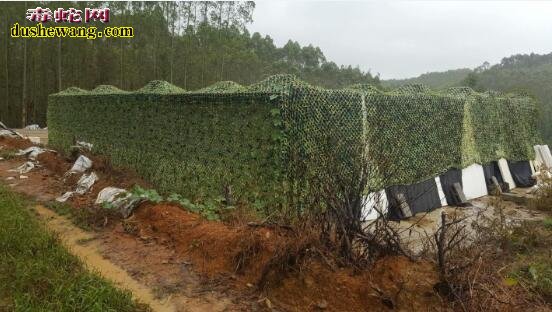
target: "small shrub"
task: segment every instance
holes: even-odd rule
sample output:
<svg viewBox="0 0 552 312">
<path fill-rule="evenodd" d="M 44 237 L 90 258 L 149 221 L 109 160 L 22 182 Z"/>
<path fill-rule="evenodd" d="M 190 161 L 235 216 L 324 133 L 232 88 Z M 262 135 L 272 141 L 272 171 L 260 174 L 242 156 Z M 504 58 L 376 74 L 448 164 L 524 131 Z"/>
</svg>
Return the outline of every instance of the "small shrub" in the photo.
<svg viewBox="0 0 552 312">
<path fill-rule="evenodd" d="M 549 217 L 544 220 L 543 219 L 543 223 L 546 229 L 551 230 L 552 230 L 552 218 Z"/>
<path fill-rule="evenodd" d="M 18 157 L 15 150 L 1 150 L 0 153 L 0 158 L 7 160 L 13 159 Z"/>
<path fill-rule="evenodd" d="M 533 260 L 511 273 L 512 277 L 530 286 L 533 290 L 541 295 L 548 302 L 552 302 L 552 260 L 548 257 L 544 256 Z"/>
<path fill-rule="evenodd" d="M 552 178 L 548 178 L 548 173 L 544 171 L 541 171 L 541 180 L 538 184 L 539 188 L 535 195 L 537 196 L 529 202 L 529 208 L 536 210 L 547 212 L 552 212 Z"/>
<path fill-rule="evenodd" d="M 131 199 L 142 199 L 150 201 L 154 203 L 158 203 L 162 201 L 163 201 L 163 199 L 161 195 L 159 195 L 157 191 L 153 189 L 145 189 L 137 185 L 135 186 L 134 186 L 130 193 L 131 193 Z"/>
<path fill-rule="evenodd" d="M 208 220 L 213 221 L 220 221 L 220 214 L 221 210 L 226 209 L 232 209 L 232 206 L 225 207 L 222 203 L 222 198 L 215 201 L 208 201 L 204 203 L 192 203 L 189 199 L 185 198 L 178 194 L 172 193 L 167 199 L 167 201 L 177 203 L 186 209 L 192 212 L 200 214 Z"/>
</svg>

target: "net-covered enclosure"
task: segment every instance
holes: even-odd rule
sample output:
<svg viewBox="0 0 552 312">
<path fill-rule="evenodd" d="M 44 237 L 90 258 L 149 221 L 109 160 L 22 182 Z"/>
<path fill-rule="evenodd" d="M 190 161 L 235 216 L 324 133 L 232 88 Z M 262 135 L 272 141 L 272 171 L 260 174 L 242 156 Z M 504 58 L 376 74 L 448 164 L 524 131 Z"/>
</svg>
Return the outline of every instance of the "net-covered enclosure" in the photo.
<svg viewBox="0 0 552 312">
<path fill-rule="evenodd" d="M 90 91 L 73 88 L 49 96 L 48 120 L 50 144 L 66 150 L 77 140 L 93 143 L 95 152 L 110 156 L 114 164 L 131 167 L 164 192 L 176 192 L 197 201 L 221 197 L 224 188 L 231 186 L 233 196 L 266 211 L 289 206 L 304 207 L 316 201 L 313 181 L 333 172 L 352 173 L 365 162 L 370 163 L 373 173 L 367 191 L 377 190 L 387 186 L 420 182 L 445 172 L 450 168 L 462 168 L 474 163 L 487 163 L 502 157 L 514 161 L 533 159 L 533 145 L 538 142 L 536 130 L 536 105 L 531 98 L 493 93 L 479 93 L 463 88 L 436 92 L 421 86 L 410 86 L 390 91 L 382 91 L 370 86 L 357 85 L 341 90 L 327 90 L 312 86 L 289 75 L 277 75 L 249 87 L 230 82 L 221 82 L 194 92 L 187 92 L 166 82 L 155 81 L 135 92 L 126 92 L 110 86 L 102 86 Z"/>
</svg>

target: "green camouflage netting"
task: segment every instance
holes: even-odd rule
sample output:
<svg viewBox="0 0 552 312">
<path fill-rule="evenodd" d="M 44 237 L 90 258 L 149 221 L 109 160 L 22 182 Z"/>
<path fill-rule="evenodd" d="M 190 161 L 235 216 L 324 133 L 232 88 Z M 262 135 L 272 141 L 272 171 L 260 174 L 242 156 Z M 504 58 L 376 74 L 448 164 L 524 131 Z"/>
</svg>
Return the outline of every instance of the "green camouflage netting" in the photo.
<svg viewBox="0 0 552 312">
<path fill-rule="evenodd" d="M 95 152 L 109 155 L 115 164 L 131 167 L 164 192 L 176 192 L 196 201 L 220 197 L 225 186 L 231 185 L 235 197 L 250 203 L 262 211 L 292 207 L 300 210 L 315 202 L 316 181 L 333 172 L 353 173 L 367 160 L 373 172 L 367 192 L 391 185 L 414 183 L 439 174 L 451 168 L 462 168 L 474 163 L 485 163 L 502 157 L 512 160 L 534 159 L 532 145 L 538 142 L 536 130 L 536 105 L 531 98 L 494 93 L 477 93 L 468 88 L 455 88 L 437 92 L 420 85 L 407 86 L 391 91 L 382 91 L 368 85 L 356 85 L 340 90 L 327 90 L 312 86 L 289 75 L 276 75 L 248 87 L 229 82 L 221 82 L 194 92 L 187 92 L 166 82 L 156 81 L 135 92 L 127 92 L 106 86 L 89 91 L 72 88 L 49 97 L 48 120 L 50 145 L 67 149 L 77 140 L 93 143 Z"/>
</svg>

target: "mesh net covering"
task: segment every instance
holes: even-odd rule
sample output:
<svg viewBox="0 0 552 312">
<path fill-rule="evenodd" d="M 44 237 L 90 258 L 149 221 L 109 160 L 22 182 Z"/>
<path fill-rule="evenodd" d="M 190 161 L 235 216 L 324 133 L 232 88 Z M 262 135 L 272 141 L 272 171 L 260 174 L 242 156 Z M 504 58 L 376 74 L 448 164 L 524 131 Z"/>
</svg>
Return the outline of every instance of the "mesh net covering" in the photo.
<svg viewBox="0 0 552 312">
<path fill-rule="evenodd" d="M 194 92 L 188 92 L 166 82 L 154 81 L 136 92 L 125 92 L 112 87 L 103 86 L 90 91 L 73 88 L 49 96 L 48 119 L 50 145 L 67 150 L 77 140 L 93 143 L 95 152 L 110 156 L 114 164 L 131 167 L 164 192 L 176 192 L 196 201 L 220 197 L 225 186 L 231 186 L 234 198 L 249 202 L 259 210 L 270 211 L 276 208 L 302 209 L 316 201 L 313 180 L 335 172 L 350 174 L 369 161 L 372 172 L 367 192 L 391 185 L 410 184 L 435 176 L 451 168 L 462 168 L 474 163 L 485 163 L 502 157 L 512 160 L 533 159 L 533 145 L 539 141 L 536 126 L 536 104 L 531 98 L 499 93 L 477 93 L 468 88 L 455 88 L 437 92 L 420 85 L 405 86 L 391 91 L 383 91 L 368 85 L 354 85 L 341 90 L 328 90 L 312 86 L 289 75 L 276 75 L 248 87 L 231 82 L 222 82 Z"/>
</svg>

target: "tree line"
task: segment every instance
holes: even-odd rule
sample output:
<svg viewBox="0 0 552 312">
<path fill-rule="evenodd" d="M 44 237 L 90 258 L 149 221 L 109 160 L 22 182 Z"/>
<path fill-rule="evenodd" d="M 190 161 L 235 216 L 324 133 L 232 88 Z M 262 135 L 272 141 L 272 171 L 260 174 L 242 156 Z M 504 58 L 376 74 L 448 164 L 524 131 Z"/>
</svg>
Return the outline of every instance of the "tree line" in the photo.
<svg viewBox="0 0 552 312">
<path fill-rule="evenodd" d="M 379 84 L 379 77 L 351 66 L 340 66 L 326 59 L 321 49 L 312 45 L 302 46 L 297 42 L 290 40 L 282 47 L 277 47 L 270 36 L 249 32 L 246 27 L 252 22 L 255 4 L 251 2 L 190 2 L 186 1 L 164 2 L 131 1 L 127 2 L 108 1 L 99 2 L 4 2 L 0 3 L 0 36 L 3 40 L 0 55 L 0 119 L 13 128 L 35 123 L 46 126 L 47 96 L 71 86 L 90 89 L 102 84 L 109 84 L 125 90 L 136 90 L 152 80 L 165 80 L 187 90 L 196 90 L 218 81 L 230 80 L 243 84 L 251 84 L 273 74 L 290 73 L 313 84 L 329 88 L 337 88 L 356 83 Z M 27 9 L 36 7 L 49 8 L 53 11 L 58 8 L 110 8 L 110 22 L 105 24 L 97 22 L 85 26 L 95 26 L 100 32 L 107 26 L 133 26 L 135 38 L 98 38 L 94 40 L 71 38 L 10 38 L 10 29 L 16 22 L 23 26 L 33 26 L 37 23 L 25 20 Z M 44 26 L 84 26 L 72 24 L 57 24 L 51 21 Z"/>
</svg>

